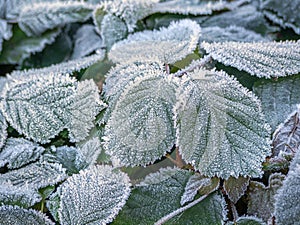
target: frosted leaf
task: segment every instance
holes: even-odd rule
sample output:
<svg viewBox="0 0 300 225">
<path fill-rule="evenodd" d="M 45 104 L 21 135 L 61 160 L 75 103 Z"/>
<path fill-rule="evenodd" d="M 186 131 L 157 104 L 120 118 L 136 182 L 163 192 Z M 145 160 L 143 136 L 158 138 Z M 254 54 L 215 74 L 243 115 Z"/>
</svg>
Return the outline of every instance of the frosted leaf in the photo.
<svg viewBox="0 0 300 225">
<path fill-rule="evenodd" d="M 273 132 L 280 123 L 284 122 L 291 113 L 297 109 L 297 104 L 299 104 L 299 100 L 300 90 L 299 88 L 300 84 L 300 76 L 290 76 L 285 78 L 280 78 L 276 81 L 272 80 L 265 80 L 259 81 L 254 84 L 253 89 L 254 93 L 259 97 L 262 103 L 262 109 L 266 116 L 266 119 L 271 126 Z"/>
<path fill-rule="evenodd" d="M 90 166 L 96 163 L 97 159 L 100 154 L 102 150 L 102 147 L 100 141 L 98 137 L 93 137 L 95 138 L 92 138 L 86 142 L 77 146 L 78 150 L 82 155 L 83 159 L 85 160 L 86 164 Z"/>
<path fill-rule="evenodd" d="M 139 165 L 145 165 L 152 163 L 156 160 L 161 158 L 167 151 L 171 149 L 175 142 L 175 131 L 173 125 L 173 114 L 172 109 L 175 102 L 175 84 L 168 75 L 159 70 L 150 70 L 141 77 L 138 77 L 127 86 L 118 100 L 107 124 L 105 132 L 105 146 L 106 153 L 119 160 L 122 165 L 132 166 Z"/>
<path fill-rule="evenodd" d="M 167 0 L 169 1 L 164 1 L 154 5 L 153 12 L 158 13 L 171 13 L 187 15 L 210 15 L 215 11 L 220 11 L 225 10 L 227 9 L 232 10 L 245 3 L 250 2 L 247 0 L 240 0 L 232 2 L 223 1 L 217 0 L 206 0 L 202 1 L 196 0 Z"/>
<path fill-rule="evenodd" d="M 46 30 L 55 28 L 55 27 L 64 25 L 68 23 L 78 22 L 82 22 L 86 21 L 90 16 L 91 18 L 93 7 L 83 2 L 77 2 L 73 1 L 69 2 L 61 2 L 57 1 L 55 2 L 40 2 L 33 5 L 24 6 L 18 18 L 18 24 L 21 29 L 29 36 L 37 36 L 41 34 Z"/>
<path fill-rule="evenodd" d="M 59 216 L 58 212 L 60 207 L 60 202 L 61 190 L 62 192 L 61 188 L 57 188 L 56 192 L 52 193 L 49 198 L 50 199 L 46 199 L 46 204 L 47 208 L 55 220 L 55 221 L 59 222 Z"/>
<path fill-rule="evenodd" d="M 281 77 L 296 74 L 300 72 L 300 41 L 286 41 L 284 42 L 265 42 L 247 43 L 235 42 L 213 43 L 209 43 L 203 42 L 201 45 L 212 58 L 217 61 L 222 63 L 227 66 L 235 67 L 240 70 L 244 70 L 250 74 L 262 78 Z"/>
<path fill-rule="evenodd" d="M 190 163 L 205 176 L 217 176 L 226 179 L 230 176 L 236 177 L 240 176 L 245 176 L 256 177 L 262 175 L 261 164 L 270 153 L 269 140 L 269 127 L 265 122 L 264 117 L 261 111 L 259 100 L 250 92 L 239 84 L 235 79 L 222 72 L 212 71 L 201 69 L 197 69 L 189 74 L 182 79 L 182 83 L 177 93 L 176 116 L 177 138 L 177 144 L 183 159 L 188 163 Z"/>
<path fill-rule="evenodd" d="M 0 18 L 5 18 L 6 8 L 6 0 L 0 0 Z"/>
<path fill-rule="evenodd" d="M 200 34 L 200 26 L 195 22 L 187 19 L 176 22 L 172 22 L 168 28 L 163 27 L 158 30 L 150 31 L 150 30 L 139 32 L 128 36 L 128 38 L 117 43 L 113 46 L 108 55 L 111 60 L 115 62 L 127 63 L 135 61 L 161 61 L 164 63 L 171 64 L 183 58 L 195 50 Z"/>
<path fill-rule="evenodd" d="M 0 207 L 4 205 L 17 205 L 21 207 L 28 208 L 41 201 L 42 199 L 41 195 L 35 190 L 22 187 L 17 187 L 10 185 L 0 184 Z"/>
<path fill-rule="evenodd" d="M 2 19 L 1 18 L 1 11 L 0 14 L 0 54 L 2 50 L 2 46 L 3 40 L 9 40 L 12 36 L 12 25 L 8 24 L 6 20 Z M 0 10 L 2 9 L 1 7 L 5 7 L 1 5 L 2 4 L 4 4 L 0 1 Z"/>
<path fill-rule="evenodd" d="M 235 222 L 231 222 L 225 224 L 227 225 L 266 225 L 266 223 L 265 223 L 259 218 L 252 216 L 247 216 L 245 217 L 239 217 Z"/>
<path fill-rule="evenodd" d="M 93 15 L 94 23 L 95 24 L 99 34 L 100 34 L 103 39 L 104 46 L 105 46 L 107 50 L 110 50 L 113 44 L 123 39 L 127 36 L 127 27 L 124 21 L 118 17 L 110 13 L 106 14 L 105 15 L 101 8 L 97 8 L 99 9 L 95 10 Z"/>
<path fill-rule="evenodd" d="M 7 137 L 7 123 L 5 119 L 1 110 L 0 111 L 0 150 L 4 144 Z M 1 90 L 0 92 L 1 94 Z"/>
<path fill-rule="evenodd" d="M 39 74 L 39 76 L 48 75 L 49 73 L 64 74 L 72 73 L 76 71 L 79 71 L 88 67 L 104 59 L 105 53 L 104 51 L 97 51 L 97 53 L 92 55 L 77 59 L 70 60 L 66 62 L 64 62 L 47 67 L 38 69 L 31 69 L 23 71 L 18 71 L 16 70 L 11 73 L 10 76 L 15 77 L 22 76 L 26 76 Z"/>
<path fill-rule="evenodd" d="M 235 178 L 233 177 L 229 177 L 226 181 L 225 179 L 223 186 L 225 191 L 228 196 L 229 199 L 235 204 L 245 192 L 246 191 L 249 184 L 250 177 L 241 177 Z"/>
<path fill-rule="evenodd" d="M 114 169 L 109 166 L 95 166 L 83 171 L 78 174 L 74 175 L 61 185 L 60 207 L 58 211 L 59 215 L 59 219 L 62 224 L 105 224 L 111 222 L 118 213 L 119 211 L 124 205 L 130 193 L 130 185 L 128 176 L 124 173 Z"/>
<path fill-rule="evenodd" d="M 6 77 L 2 77 L 1 75 L 0 80 L 0 96 L 2 96 L 2 93 L 7 82 L 7 78 Z"/>
<path fill-rule="evenodd" d="M 71 58 L 72 59 L 76 59 L 81 58 L 93 52 L 102 47 L 102 38 L 97 34 L 94 26 L 92 25 L 83 25 L 83 26 L 79 28 L 74 36 L 75 41 L 73 51 Z"/>
<path fill-rule="evenodd" d="M 299 13 L 295 13 L 295 10 L 300 8 L 300 2 L 297 0 L 287 0 L 283 1 L 269 0 L 262 0 L 261 2 L 261 6 L 266 17 L 272 21 L 278 24 L 284 28 L 291 28 L 293 29 L 295 33 L 300 34 L 300 17 Z"/>
<path fill-rule="evenodd" d="M 233 25 L 231 25 L 231 26 L 223 28 L 217 26 L 207 27 L 201 29 L 201 41 L 204 41 L 209 43 L 214 42 L 237 41 L 235 42 L 248 42 L 255 41 L 260 42 L 267 41 L 268 39 L 253 31 L 245 29 L 245 28 Z"/>
<path fill-rule="evenodd" d="M 250 181 L 248 196 L 249 201 L 248 202 L 248 208 L 247 213 L 250 215 L 254 215 L 262 218 L 266 223 L 270 217 L 273 216 L 274 206 L 274 204 L 277 198 L 274 196 L 278 190 L 282 185 L 282 181 L 283 181 L 285 177 L 283 174 L 277 173 L 273 173 L 269 178 L 268 186 L 266 186 L 262 183 L 255 181 Z"/>
<path fill-rule="evenodd" d="M 3 47 L 2 51 L 0 55 L 0 64 L 20 64 L 33 53 L 40 52 L 44 49 L 46 45 L 53 43 L 60 32 L 60 30 L 56 30 L 48 31 L 41 35 L 37 37 L 27 37 L 18 27 L 14 27 L 13 34 L 12 38 L 7 41 L 3 43 Z"/>
<path fill-rule="evenodd" d="M 17 187 L 27 186 L 32 189 L 37 189 L 51 185 L 53 185 L 66 179 L 67 175 L 65 169 L 63 169 L 61 165 L 56 163 L 39 162 L 35 162 L 19 169 L 9 171 L 6 173 L 0 175 L 0 183 L 7 182 Z"/>
<path fill-rule="evenodd" d="M 9 138 L 6 142 L 6 143 L 4 147 L 0 153 L 0 167 L 7 165 L 8 168 L 11 169 L 19 168 L 29 163 L 38 159 L 45 150 L 44 148 L 35 143 L 34 143 L 22 138 Z"/>
<path fill-rule="evenodd" d="M 142 0 L 116 0 L 112 1 L 108 0 L 109 1 L 104 1 L 101 3 L 99 8 L 102 8 L 104 12 L 115 15 L 125 22 L 128 28 L 128 31 L 131 32 L 135 29 L 137 21 L 142 19 L 151 14 L 153 5 L 159 1 L 160 0 L 146 0 L 148 1 Z"/>
<path fill-rule="evenodd" d="M 54 223 L 44 214 L 38 211 L 30 209 L 24 209 L 17 206 L 10 206 L 4 205 L 6 206 L 0 206 L 0 212 L 1 224 L 21 224 L 40 225 L 54 225 Z"/>
<path fill-rule="evenodd" d="M 197 174 L 192 175 L 189 179 L 187 183 L 183 194 L 181 197 L 181 199 L 180 204 L 183 205 L 191 201 L 195 198 L 196 194 L 200 192 L 200 194 L 205 195 L 203 194 L 208 194 L 216 190 L 219 186 L 219 179 L 215 178 L 211 178 L 205 177 L 197 173 Z"/>
<path fill-rule="evenodd" d="M 272 146 L 273 144 L 272 155 L 275 156 L 280 156 L 283 154 L 292 154 L 297 151 L 297 150 L 300 145 L 300 119 L 299 114 L 300 110 L 300 106 L 298 106 L 298 109 L 291 114 L 286 120 L 286 121 L 279 126 L 276 130 L 273 135 Z"/>
</svg>

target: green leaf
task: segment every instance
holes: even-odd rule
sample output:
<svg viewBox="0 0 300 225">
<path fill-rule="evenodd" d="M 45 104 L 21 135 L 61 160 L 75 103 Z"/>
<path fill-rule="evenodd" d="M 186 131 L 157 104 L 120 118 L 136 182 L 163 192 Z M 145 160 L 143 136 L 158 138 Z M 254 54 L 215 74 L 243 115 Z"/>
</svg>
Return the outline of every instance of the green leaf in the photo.
<svg viewBox="0 0 300 225">
<path fill-rule="evenodd" d="M 4 166 L 7 164 L 8 169 L 14 169 L 19 168 L 25 165 L 38 159 L 45 150 L 45 149 L 37 144 L 22 138 L 9 138 L 6 142 L 5 146 L 4 147 L 0 153 L 0 167 Z"/>
<path fill-rule="evenodd" d="M 54 2 L 39 2 L 32 5 L 25 5 L 22 9 L 18 18 L 18 23 L 20 28 L 29 36 L 36 36 L 40 35 L 47 30 L 62 26 L 68 23 L 79 22 L 83 22 L 87 20 L 91 15 L 93 10 L 92 6 L 83 2 L 75 2 L 77 1 L 65 2 L 56 1 Z"/>
<path fill-rule="evenodd" d="M 232 177 L 230 177 L 226 180 L 225 180 L 223 185 L 224 187 L 224 189 L 229 199 L 235 204 L 245 192 L 246 191 L 249 184 L 250 177 L 240 177 L 236 178 Z"/>
<path fill-rule="evenodd" d="M 299 73 L 300 71 L 300 41 L 286 41 L 284 42 L 262 42 L 254 43 L 250 42 L 248 43 L 236 42 L 214 43 L 209 43 L 203 42 L 200 46 L 215 60 L 222 63 L 227 66 L 231 66 L 244 71 L 261 78 L 282 77 Z"/>
<path fill-rule="evenodd" d="M 20 224 L 41 225 L 54 225 L 54 223 L 45 215 L 38 211 L 30 209 L 24 209 L 17 206 L 0 206 L 0 213 L 1 223 L 4 224 L 15 224 Z"/>
<path fill-rule="evenodd" d="M 248 208 L 247 212 L 249 215 L 253 215 L 257 216 L 261 218 L 262 218 L 266 223 L 273 214 L 274 210 L 274 204 L 277 198 L 274 196 L 278 190 L 282 185 L 282 181 L 284 180 L 285 176 L 282 174 L 278 173 L 274 173 L 269 177 L 268 186 L 266 186 L 262 183 L 255 181 L 251 181 L 249 186 L 248 197 L 249 199 L 248 204 Z"/>
<path fill-rule="evenodd" d="M 5 117 L 4 118 L 3 114 L 1 110 L 1 105 L 0 108 L 0 151 L 1 149 L 5 143 L 7 136 L 7 123 Z M 1 90 L 0 92 L 1 94 Z"/>
<path fill-rule="evenodd" d="M 299 98 L 300 92 L 299 88 L 300 82 L 300 76 L 298 75 L 296 76 L 292 76 L 285 78 L 278 78 L 278 80 L 262 80 L 255 83 L 253 89 L 254 93 L 261 99 L 263 112 L 265 113 L 267 121 L 271 126 L 273 132 L 279 124 L 283 123 L 290 114 L 297 109 L 297 104 L 299 104 Z"/>
<path fill-rule="evenodd" d="M 200 26 L 195 22 L 187 19 L 176 22 L 172 22 L 168 28 L 163 27 L 159 30 L 149 31 L 149 30 L 138 32 L 128 36 L 128 38 L 115 44 L 110 51 L 108 55 L 111 60 L 115 62 L 128 63 L 138 61 L 142 62 L 145 61 L 161 61 L 164 63 L 171 64 L 182 59 L 187 55 L 193 52 L 196 48 L 200 34 Z"/>
<path fill-rule="evenodd" d="M 61 185 L 61 189 L 59 215 L 59 219 L 62 224 L 105 224 L 111 222 L 113 219 L 124 205 L 130 193 L 130 185 L 128 176 L 124 173 L 117 170 L 109 166 L 95 166 L 80 172 L 80 174 L 74 175 Z"/>
<path fill-rule="evenodd" d="M 300 7 L 300 2 L 297 0 L 287 0 L 283 1 L 269 0 L 262 0 L 261 2 L 261 6 L 266 17 L 272 21 L 278 24 L 284 28 L 291 28 L 293 29 L 295 33 L 300 34 L 300 17 L 299 13 L 295 13 L 295 9 L 299 9 Z"/>
<path fill-rule="evenodd" d="M 60 30 L 55 30 L 49 31 L 45 33 L 38 37 L 27 37 L 18 27 L 14 26 L 13 29 L 13 37 L 9 40 L 3 43 L 3 47 L 2 51 L 0 55 L 0 64 L 20 64 L 33 53 L 39 52 L 43 50 L 47 44 L 53 43 L 60 32 Z"/>
<path fill-rule="evenodd" d="M 235 177 L 244 176 L 256 177 L 262 174 L 261 168 L 266 156 L 270 154 L 269 137 L 269 127 L 266 123 L 260 108 L 260 102 L 253 94 L 243 87 L 233 78 L 229 76 L 224 72 L 211 71 L 202 69 L 197 69 L 193 72 L 189 72 L 182 80 L 177 92 L 176 118 L 177 136 L 177 144 L 183 159 L 188 163 L 190 163 L 204 175 L 211 177 L 216 176 L 226 179 L 231 176 Z"/>
<path fill-rule="evenodd" d="M 244 217 L 239 217 L 235 222 L 231 222 L 225 224 L 227 225 L 266 225 L 266 223 L 265 223 L 260 219 L 256 217 L 251 216 L 248 216 Z"/>
<path fill-rule="evenodd" d="M 117 160 L 123 165 L 133 166 L 138 165 L 145 165 L 152 163 L 156 160 L 161 158 L 167 151 L 171 149 L 175 142 L 175 131 L 173 125 L 173 106 L 175 103 L 175 91 L 176 85 L 166 73 L 160 70 L 153 69 L 146 71 L 141 71 L 144 76 L 139 76 L 127 86 L 119 98 L 107 124 L 105 132 L 105 149 L 107 153 Z"/>
</svg>

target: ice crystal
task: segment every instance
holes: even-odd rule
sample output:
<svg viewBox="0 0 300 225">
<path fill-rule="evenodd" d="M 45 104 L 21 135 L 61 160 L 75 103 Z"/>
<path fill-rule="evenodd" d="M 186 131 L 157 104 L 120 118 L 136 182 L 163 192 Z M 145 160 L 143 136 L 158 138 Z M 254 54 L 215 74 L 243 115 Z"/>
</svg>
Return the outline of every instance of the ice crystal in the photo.
<svg viewBox="0 0 300 225">
<path fill-rule="evenodd" d="M 95 166 L 79 172 L 81 173 L 74 175 L 61 185 L 60 207 L 58 211 L 59 215 L 59 219 L 62 224 L 106 224 L 112 221 L 119 211 L 124 205 L 130 193 L 130 185 L 128 176 L 124 173 L 117 170 L 109 166 Z"/>
<path fill-rule="evenodd" d="M 167 151 L 171 149 L 175 142 L 175 131 L 173 125 L 173 116 L 172 109 L 175 102 L 175 91 L 176 85 L 167 75 L 158 70 L 143 71 L 144 76 L 138 76 L 134 81 L 129 83 L 117 101 L 114 109 L 107 124 L 105 134 L 105 149 L 108 154 L 119 160 L 122 165 L 134 166 L 137 165 L 147 165 L 162 157 Z"/>
<path fill-rule="evenodd" d="M 4 205 L 6 206 L 0 206 L 0 212 L 1 224 L 5 225 L 12 224 L 21 224 L 40 225 L 54 225 L 54 223 L 44 214 L 38 211 L 30 209 L 24 209 L 20 207 L 16 206 Z"/>
<path fill-rule="evenodd" d="M 245 192 L 246 191 L 249 184 L 250 177 L 240 177 L 236 178 L 232 177 L 229 177 L 226 181 L 225 179 L 223 186 L 226 193 L 229 199 L 235 204 Z"/>
<path fill-rule="evenodd" d="M 9 138 L 6 142 L 6 143 L 2 151 L 0 151 L 0 167 L 1 167 L 7 164 L 7 168 L 12 169 L 19 168 L 33 161 L 37 160 L 40 156 L 45 150 L 44 148 L 35 143 L 34 143 L 22 138 Z"/>
<path fill-rule="evenodd" d="M 32 5 L 25 5 L 22 9 L 18 18 L 18 23 L 21 29 L 29 36 L 40 35 L 46 30 L 55 28 L 55 27 L 64 25 L 68 23 L 77 22 L 83 22 L 87 20 L 92 14 L 93 7 L 83 2 L 77 2 L 73 1 L 69 2 L 64 2 L 56 1 L 54 2 L 39 2 Z"/>
<path fill-rule="evenodd" d="M 225 65 L 235 67 L 240 70 L 243 70 L 253 75 L 266 78 L 279 77 L 296 74 L 300 72 L 300 41 L 286 41 L 282 42 L 277 42 L 247 43 L 235 42 L 213 43 L 209 43 L 203 42 L 201 45 L 213 59 L 217 60 Z"/>
<path fill-rule="evenodd" d="M 261 109 L 260 102 L 253 94 L 243 87 L 233 78 L 229 76 L 224 72 L 210 71 L 202 69 L 197 69 L 193 72 L 189 72 L 182 80 L 182 84 L 178 90 L 177 95 L 176 114 L 177 142 L 181 155 L 186 162 L 190 163 L 198 170 L 205 175 L 210 176 L 216 176 L 227 179 L 230 176 L 236 177 L 240 176 L 251 176 L 256 177 L 262 175 L 261 164 L 270 153 L 269 140 L 269 127 L 265 122 Z"/>
<path fill-rule="evenodd" d="M 187 19 L 176 22 L 172 22 L 168 28 L 163 27 L 159 30 L 138 32 L 128 36 L 128 38 L 115 44 L 112 48 L 108 55 L 111 60 L 115 62 L 119 62 L 123 63 L 135 61 L 146 61 L 150 60 L 155 61 L 161 61 L 168 64 L 171 64 L 176 62 L 195 50 L 200 34 L 200 26 L 195 22 Z"/>
</svg>

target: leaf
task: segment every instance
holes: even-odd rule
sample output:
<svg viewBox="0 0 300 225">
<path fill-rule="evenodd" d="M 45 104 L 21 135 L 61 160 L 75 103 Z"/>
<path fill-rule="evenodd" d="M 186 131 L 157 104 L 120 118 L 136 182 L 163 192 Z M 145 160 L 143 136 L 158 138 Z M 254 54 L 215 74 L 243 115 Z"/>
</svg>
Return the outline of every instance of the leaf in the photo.
<svg viewBox="0 0 300 225">
<path fill-rule="evenodd" d="M 198 193 L 202 195 L 206 195 L 209 194 L 214 191 L 219 187 L 219 182 L 221 181 L 217 178 L 208 178 L 196 173 L 190 177 L 185 187 L 184 193 L 181 197 L 181 199 L 180 204 L 183 205 L 193 200 L 197 194 Z"/>
<path fill-rule="evenodd" d="M 246 43 L 236 42 L 214 43 L 210 43 L 202 42 L 201 47 L 215 60 L 222 63 L 227 66 L 235 67 L 240 70 L 244 70 L 250 74 L 262 78 L 281 77 L 296 74 L 300 72 L 300 41 L 287 41 L 283 42 L 270 42 Z"/>
<path fill-rule="evenodd" d="M 0 206 L 0 213 L 1 223 L 4 224 L 15 224 L 24 224 L 24 221 L 26 224 L 37 225 L 54 225 L 54 223 L 45 215 L 38 211 L 30 209 L 24 209 L 17 206 Z"/>
<path fill-rule="evenodd" d="M 159 70 L 152 69 L 147 71 L 142 72 L 144 76 L 138 77 L 128 85 L 118 100 L 107 124 L 104 137 L 105 143 L 105 151 L 114 158 L 121 162 L 119 163 L 127 166 L 144 165 L 151 163 L 163 156 L 167 151 L 171 149 L 175 142 L 175 131 L 173 125 L 173 114 L 172 109 L 175 102 L 175 91 L 176 85 L 166 73 Z"/>
<path fill-rule="evenodd" d="M 98 157 L 101 153 L 102 151 L 102 147 L 100 142 L 99 137 L 94 137 L 92 138 L 86 142 L 77 146 L 78 147 L 78 151 L 82 154 L 82 156 L 87 164 L 88 165 L 90 166 L 96 163 Z"/>
<path fill-rule="evenodd" d="M 29 163 L 37 160 L 45 150 L 45 149 L 37 144 L 22 138 L 9 138 L 6 142 L 6 144 L 0 153 L 0 167 L 2 167 L 6 165 L 7 164 L 8 169 L 14 169 L 19 168 Z"/>
<path fill-rule="evenodd" d="M 282 185 L 282 181 L 284 180 L 285 176 L 282 174 L 278 173 L 274 173 L 269 177 L 268 186 L 266 186 L 262 183 L 255 181 L 250 181 L 249 189 L 248 194 L 249 201 L 248 202 L 248 208 L 247 213 L 250 215 L 254 215 L 262 218 L 266 223 L 273 214 L 274 208 L 274 204 L 277 198 L 274 196 L 278 190 Z"/>
<path fill-rule="evenodd" d="M 61 188 L 57 188 L 56 192 L 52 193 L 49 198 L 50 199 L 46 199 L 46 206 L 49 211 L 55 220 L 55 221 L 59 222 L 59 216 L 58 212 L 60 207 L 60 204 Z"/>
<path fill-rule="evenodd" d="M 104 46 L 105 46 L 107 50 L 110 50 L 113 44 L 123 39 L 127 36 L 127 27 L 124 21 L 118 17 L 112 14 L 105 14 L 102 10 L 102 8 L 98 8 L 98 9 L 94 11 L 93 17 L 94 23 L 96 26 L 96 28 L 103 39 Z"/>
<path fill-rule="evenodd" d="M 2 111 L 1 110 L 1 105 L 0 108 L 0 151 L 1 149 L 5 143 L 7 136 L 7 123 L 4 116 L 3 115 Z M 1 90 L 0 92 L 1 94 Z"/>
<path fill-rule="evenodd" d="M 72 59 L 78 59 L 88 55 L 93 52 L 102 47 L 102 38 L 97 34 L 94 26 L 92 25 L 83 25 L 83 26 L 79 28 L 74 36 L 75 41 L 73 51 L 71 58 Z"/>
<path fill-rule="evenodd" d="M 281 225 L 299 225 L 300 209 L 300 197 L 299 199 L 300 191 L 299 187 L 300 183 L 300 151 L 297 151 L 293 160 L 290 166 L 290 170 L 286 178 L 283 182 L 282 187 L 278 191 L 274 198 L 275 198 L 275 210 L 274 214 L 276 218 L 276 224 Z"/>
<path fill-rule="evenodd" d="M 22 187 L 17 187 L 7 184 L 0 184 L 0 207 L 4 205 L 17 205 L 21 207 L 28 208 L 41 201 L 42 197 L 40 196 L 36 190 L 26 188 Z"/>
<path fill-rule="evenodd" d="M 224 181 L 224 189 L 230 200 L 235 204 L 239 200 L 241 196 L 243 196 L 249 184 L 250 178 L 248 177 L 240 177 L 236 178 L 232 177 L 229 177 L 228 179 Z"/>
<path fill-rule="evenodd" d="M 165 28 L 164 27 L 159 30 L 138 32 L 128 36 L 128 38 L 117 43 L 113 46 L 108 55 L 111 60 L 115 62 L 126 63 L 137 61 L 161 61 L 167 64 L 171 64 L 182 59 L 187 55 L 191 53 L 195 50 L 200 34 L 200 26 L 195 22 L 187 19 L 176 22 L 172 22 L 169 27 Z"/>
<path fill-rule="evenodd" d="M 16 170 L 12 170 L 0 175 L 0 183 L 7 182 L 17 187 L 27 186 L 31 189 L 37 189 L 51 185 L 53 185 L 66 179 L 67 176 L 65 171 L 60 164 L 54 163 L 40 162 L 36 162 Z"/>
<path fill-rule="evenodd" d="M 295 9 L 296 9 L 300 8 L 300 2 L 297 0 L 276 1 L 274 0 L 264 0 L 262 1 L 261 2 L 261 6 L 266 17 L 272 21 L 278 24 L 284 28 L 291 28 L 293 29 L 295 33 L 300 34 L 300 17 L 298 13 L 295 13 Z"/>
<path fill-rule="evenodd" d="M 113 219 L 124 205 L 130 193 L 130 185 L 128 176 L 124 173 L 117 170 L 109 166 L 94 166 L 87 170 L 81 171 L 80 174 L 74 175 L 61 185 L 61 190 L 59 215 L 59 219 L 62 224 L 105 224 L 111 222 Z"/>
<path fill-rule="evenodd" d="M 262 108 L 268 122 L 271 126 L 273 131 L 276 129 L 278 125 L 285 121 L 290 114 L 297 109 L 297 104 L 299 104 L 299 98 L 300 92 L 299 88 L 300 82 L 300 76 L 299 75 L 295 76 L 291 76 L 286 78 L 280 78 L 276 81 L 272 80 L 262 80 L 255 83 L 253 89 L 254 93 L 259 97 L 262 103 Z"/>
<path fill-rule="evenodd" d="M 183 78 L 177 92 L 176 115 L 177 139 L 177 143 L 182 157 L 186 162 L 191 164 L 204 175 L 211 177 L 216 176 L 226 179 L 231 176 L 235 177 L 244 176 L 256 177 L 262 174 L 261 168 L 266 156 L 270 154 L 269 139 L 269 127 L 265 122 L 264 117 L 260 108 L 260 102 L 253 94 L 243 87 L 233 78 L 229 76 L 224 72 L 211 71 L 202 69 L 197 69 Z"/>
<path fill-rule="evenodd" d="M 77 1 L 65 2 L 56 1 L 54 2 L 39 2 L 32 5 L 25 5 L 22 9 L 18 18 L 18 24 L 21 29 L 29 36 L 36 36 L 40 35 L 47 30 L 62 26 L 68 23 L 79 22 L 83 22 L 87 20 L 91 16 L 92 10 L 92 6 L 83 2 L 75 2 Z"/>
<path fill-rule="evenodd" d="M 245 29 L 245 28 L 233 25 L 224 28 L 216 26 L 202 28 L 201 31 L 201 41 L 204 41 L 209 43 L 214 42 L 237 41 L 235 42 L 255 42 L 255 41 L 259 42 L 263 42 L 268 40 L 268 39 L 253 31 Z"/>
<path fill-rule="evenodd" d="M 281 156 L 284 154 L 292 154 L 297 151 L 298 148 L 300 144 L 300 127 L 299 114 L 300 106 L 298 106 L 298 109 L 291 114 L 286 120 L 285 122 L 280 125 L 274 133 L 272 143 L 273 147 L 272 152 L 272 156 Z"/>
<path fill-rule="evenodd" d="M 251 216 L 246 216 L 244 217 L 239 217 L 235 222 L 231 222 L 225 224 L 227 225 L 266 225 L 266 223 L 265 223 L 259 218 Z"/>
<path fill-rule="evenodd" d="M 46 32 L 38 37 L 27 37 L 16 25 L 13 29 L 13 35 L 11 39 L 3 43 L 3 47 L 2 51 L 0 55 L 0 64 L 20 64 L 33 53 L 39 52 L 43 50 L 47 44 L 53 43 L 60 32 L 60 30 L 54 30 Z"/>
<path fill-rule="evenodd" d="M 6 20 L 1 19 L 1 10 L 0 13 L 0 54 L 2 50 L 2 46 L 3 40 L 9 40 L 12 36 L 12 25 L 9 25 Z M 1 5 L 5 3 L 0 2 L 0 11 L 4 6 Z"/>
</svg>

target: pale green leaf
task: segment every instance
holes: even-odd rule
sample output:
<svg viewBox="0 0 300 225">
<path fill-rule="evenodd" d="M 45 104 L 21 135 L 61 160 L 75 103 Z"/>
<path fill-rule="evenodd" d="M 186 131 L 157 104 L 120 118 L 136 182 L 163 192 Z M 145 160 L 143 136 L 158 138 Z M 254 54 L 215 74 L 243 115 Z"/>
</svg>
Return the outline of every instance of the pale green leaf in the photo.
<svg viewBox="0 0 300 225">
<path fill-rule="evenodd" d="M 299 90 L 300 82 L 300 76 L 299 75 L 295 76 L 291 76 L 286 78 L 278 78 L 278 80 L 265 80 L 257 81 L 254 85 L 253 90 L 255 94 L 259 97 L 262 103 L 262 109 L 266 116 L 266 119 L 271 126 L 273 132 L 277 127 L 278 125 L 284 122 L 291 113 L 297 109 L 297 104 L 299 104 L 300 88 Z"/>
<path fill-rule="evenodd" d="M 108 55 L 111 60 L 115 62 L 126 63 L 137 61 L 161 61 L 168 64 L 171 64 L 182 59 L 187 55 L 193 52 L 196 48 L 200 34 L 200 26 L 195 22 L 187 19 L 176 22 L 172 22 L 169 27 L 165 28 L 165 27 L 152 31 L 148 30 L 129 35 L 128 38 L 117 43 L 113 46 Z"/>
<path fill-rule="evenodd" d="M 0 206 L 0 212 L 1 224 L 5 225 L 14 224 L 20 224 L 41 225 L 54 225 L 54 223 L 45 215 L 38 211 L 30 209 L 24 209 L 17 206 Z"/>
<path fill-rule="evenodd" d="M 2 148 L 4 144 L 7 137 L 7 123 L 5 117 L 4 117 L 2 112 L 0 109 L 0 149 Z"/>
<path fill-rule="evenodd" d="M 225 224 L 227 225 L 266 225 L 266 223 L 264 222 L 259 218 L 251 216 L 248 216 L 244 217 L 240 217 L 235 221 L 237 222 L 231 222 Z"/>
<path fill-rule="evenodd" d="M 74 2 L 76 1 L 66 2 L 56 1 L 54 2 L 38 2 L 32 5 L 25 5 L 22 9 L 18 18 L 18 23 L 20 28 L 29 36 L 37 36 L 41 34 L 47 30 L 62 26 L 68 23 L 79 22 L 83 22 L 90 18 L 93 10 L 92 6 L 83 2 Z"/>
<path fill-rule="evenodd" d="M 183 159 L 188 163 L 190 163 L 204 175 L 211 176 L 216 176 L 227 179 L 230 175 L 234 177 L 243 176 L 257 177 L 262 174 L 261 168 L 266 156 L 270 154 L 269 139 L 269 127 L 266 123 L 260 107 L 260 102 L 253 94 L 243 87 L 233 78 L 222 72 L 212 71 L 201 69 L 197 69 L 183 78 L 177 93 L 176 119 L 177 133 L 177 144 Z"/>
<path fill-rule="evenodd" d="M 130 185 L 128 176 L 124 173 L 117 170 L 109 166 L 94 166 L 89 169 L 81 171 L 80 174 L 74 175 L 61 185 L 60 206 L 58 211 L 59 219 L 62 224 L 105 224 L 111 222 L 113 219 L 124 205 L 130 193 Z"/>
<path fill-rule="evenodd" d="M 240 177 L 236 178 L 232 177 L 229 177 L 226 181 L 225 179 L 223 186 L 226 193 L 229 199 L 235 204 L 245 192 L 246 191 L 249 184 L 250 177 Z"/>
<path fill-rule="evenodd" d="M 22 138 L 9 138 L 6 142 L 5 146 L 4 147 L 0 152 L 0 167 L 7 165 L 8 168 L 11 169 L 19 168 L 33 161 L 36 161 L 41 155 L 45 150 L 45 149 L 37 144 Z"/>
<path fill-rule="evenodd" d="M 286 41 L 282 42 L 258 42 L 254 43 L 250 42 L 249 43 L 235 42 L 213 43 L 202 42 L 201 47 L 215 60 L 222 63 L 227 66 L 231 66 L 247 72 L 252 75 L 259 77 L 269 78 L 274 77 L 281 77 L 296 74 L 300 72 L 300 41 Z"/>
<path fill-rule="evenodd" d="M 249 186 L 248 197 L 249 199 L 248 204 L 248 208 L 247 212 L 249 215 L 253 215 L 257 216 L 261 218 L 262 218 L 266 223 L 273 214 L 274 210 L 274 204 L 277 198 L 274 196 L 278 190 L 282 185 L 282 181 L 283 181 L 285 177 L 283 174 L 275 173 L 269 177 L 268 186 L 266 186 L 262 183 L 255 181 L 251 181 Z"/>
<path fill-rule="evenodd" d="M 105 149 L 107 153 L 117 160 L 123 165 L 128 165 L 132 166 L 139 165 L 147 165 L 162 157 L 167 151 L 171 149 L 175 142 L 175 130 L 173 126 L 173 106 L 175 103 L 175 91 L 176 85 L 164 71 L 153 69 L 146 71 L 141 71 L 145 75 L 137 77 L 134 81 L 129 83 L 117 101 L 106 127 L 105 134 Z"/>
<path fill-rule="evenodd" d="M 79 152 L 81 153 L 84 160 L 89 167 L 95 163 L 96 163 L 98 157 L 101 153 L 103 148 L 100 142 L 99 137 L 94 137 L 83 143 L 79 143 L 77 146 Z"/>
</svg>

